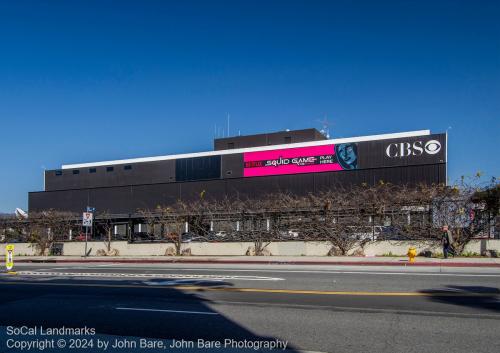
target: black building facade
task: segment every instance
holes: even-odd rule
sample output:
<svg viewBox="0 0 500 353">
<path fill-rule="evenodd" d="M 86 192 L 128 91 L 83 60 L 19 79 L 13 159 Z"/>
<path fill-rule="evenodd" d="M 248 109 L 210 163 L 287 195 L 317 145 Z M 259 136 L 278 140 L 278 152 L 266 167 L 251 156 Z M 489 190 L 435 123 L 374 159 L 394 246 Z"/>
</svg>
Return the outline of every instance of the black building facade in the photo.
<svg viewBox="0 0 500 353">
<path fill-rule="evenodd" d="M 322 141 L 328 139 L 316 129 L 304 129 L 302 130 L 285 131 L 245 136 L 239 136 L 214 139 L 214 150 L 236 149 L 262 146 L 277 145 L 291 143 L 297 143 L 315 141 Z"/>
<path fill-rule="evenodd" d="M 148 209 L 173 203 L 179 199 L 188 200 L 199 198 L 202 193 L 204 198 L 220 198 L 225 196 L 254 197 L 271 193 L 286 192 L 301 194 L 336 188 L 336 186 L 365 183 L 374 184 L 383 181 L 397 184 L 446 183 L 446 162 L 447 150 L 445 134 L 430 134 L 428 130 L 412 132 L 328 140 L 315 129 L 219 139 L 214 142 L 215 151 L 199 153 L 69 165 L 64 165 L 62 169 L 45 171 L 45 191 L 29 193 L 29 211 L 52 209 L 80 212 L 89 204 L 98 210 L 118 214 L 134 213 L 139 209 Z"/>
</svg>

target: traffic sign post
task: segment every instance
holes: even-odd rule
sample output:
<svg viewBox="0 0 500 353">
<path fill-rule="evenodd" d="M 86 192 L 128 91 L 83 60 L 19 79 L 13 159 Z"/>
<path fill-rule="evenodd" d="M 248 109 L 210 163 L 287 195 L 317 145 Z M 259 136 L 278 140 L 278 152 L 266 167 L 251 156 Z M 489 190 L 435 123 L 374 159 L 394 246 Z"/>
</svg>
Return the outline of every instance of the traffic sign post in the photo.
<svg viewBox="0 0 500 353">
<path fill-rule="evenodd" d="M 91 212 L 83 212 L 82 219 L 82 224 L 85 228 L 85 250 L 84 257 L 88 256 L 87 255 L 88 235 L 88 227 L 92 227 L 93 219 L 93 213 Z M 90 209 L 95 210 L 94 208 L 87 207 L 87 211 Z"/>
<path fill-rule="evenodd" d="M 93 213 L 89 212 L 84 212 L 82 218 L 82 225 L 86 227 L 91 227 L 93 222 Z"/>
<path fill-rule="evenodd" d="M 5 258 L 6 264 L 6 268 L 9 272 L 10 271 L 13 269 L 14 265 L 14 245 L 10 244 L 7 244 L 5 248 L 6 251 L 5 252 L 6 260 Z"/>
</svg>

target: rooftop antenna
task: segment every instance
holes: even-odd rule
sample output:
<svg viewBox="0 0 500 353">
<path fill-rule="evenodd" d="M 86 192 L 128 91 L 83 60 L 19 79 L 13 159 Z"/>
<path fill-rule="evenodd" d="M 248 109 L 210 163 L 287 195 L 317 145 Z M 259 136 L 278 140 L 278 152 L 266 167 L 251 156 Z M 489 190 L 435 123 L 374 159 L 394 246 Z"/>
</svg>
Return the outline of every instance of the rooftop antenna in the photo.
<svg viewBox="0 0 500 353">
<path fill-rule="evenodd" d="M 321 120 L 319 119 L 316 121 L 320 123 L 322 127 L 320 131 L 320 133 L 322 133 L 328 140 L 330 137 L 330 126 L 333 124 L 329 122 L 329 121 L 326 114 L 325 114 L 323 119 Z"/>
<path fill-rule="evenodd" d="M 230 115 L 231 114 L 227 113 L 227 137 L 229 137 L 229 133 L 230 129 L 229 130 L 230 122 Z"/>
</svg>

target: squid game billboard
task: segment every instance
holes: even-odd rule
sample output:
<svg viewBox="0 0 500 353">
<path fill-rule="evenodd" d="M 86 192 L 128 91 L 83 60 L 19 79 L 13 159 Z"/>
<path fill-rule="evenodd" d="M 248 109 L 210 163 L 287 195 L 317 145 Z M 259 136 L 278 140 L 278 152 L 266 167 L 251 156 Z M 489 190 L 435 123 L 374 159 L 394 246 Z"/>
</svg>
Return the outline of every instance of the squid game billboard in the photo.
<svg viewBox="0 0 500 353">
<path fill-rule="evenodd" d="M 337 171 L 357 169 L 358 164 L 357 143 L 347 143 L 345 144 L 333 144 L 317 146 L 282 149 L 244 153 L 244 177 L 268 176 L 273 175 L 294 174 Z"/>
</svg>

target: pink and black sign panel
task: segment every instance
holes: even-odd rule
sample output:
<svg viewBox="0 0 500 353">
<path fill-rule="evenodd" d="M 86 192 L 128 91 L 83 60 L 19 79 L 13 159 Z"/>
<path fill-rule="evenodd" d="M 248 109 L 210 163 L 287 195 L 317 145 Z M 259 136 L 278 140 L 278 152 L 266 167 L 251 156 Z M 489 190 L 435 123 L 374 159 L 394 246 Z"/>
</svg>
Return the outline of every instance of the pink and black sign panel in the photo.
<svg viewBox="0 0 500 353">
<path fill-rule="evenodd" d="M 291 174 L 323 172 L 332 171 L 338 171 L 346 169 L 356 169 L 357 165 L 357 146 L 354 144 L 342 144 L 338 145 L 329 145 L 306 147 L 284 149 L 244 153 L 244 177 L 248 177 Z"/>
</svg>

